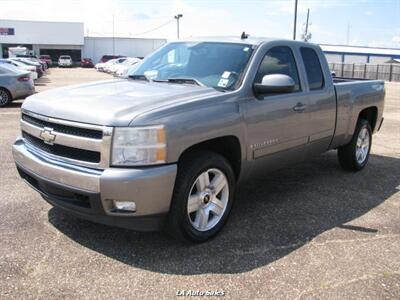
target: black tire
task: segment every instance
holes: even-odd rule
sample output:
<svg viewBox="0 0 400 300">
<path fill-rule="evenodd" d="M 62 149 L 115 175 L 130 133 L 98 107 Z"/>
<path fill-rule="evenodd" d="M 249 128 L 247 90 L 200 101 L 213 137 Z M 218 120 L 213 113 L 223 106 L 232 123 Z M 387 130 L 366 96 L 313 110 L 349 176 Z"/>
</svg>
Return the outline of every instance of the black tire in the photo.
<svg viewBox="0 0 400 300">
<path fill-rule="evenodd" d="M 8 105 L 12 102 L 12 97 L 9 91 L 3 88 L 0 88 L 0 107 L 4 107 Z"/>
<path fill-rule="evenodd" d="M 368 121 L 363 119 L 359 119 L 355 130 L 354 134 L 350 143 L 344 146 L 338 148 L 338 159 L 340 164 L 343 169 L 347 171 L 356 172 L 361 170 L 365 167 L 368 162 L 369 157 L 371 148 L 372 140 L 372 132 L 371 127 Z M 367 154 L 364 160 L 361 162 L 356 159 L 357 141 L 360 133 L 364 128 L 367 129 L 368 134 L 369 138 L 369 144 Z"/>
<path fill-rule="evenodd" d="M 217 234 L 225 224 L 230 212 L 234 201 L 234 197 L 236 182 L 233 170 L 229 162 L 222 156 L 214 152 L 202 151 L 197 151 L 183 158 L 179 164 L 177 177 L 175 182 L 174 191 L 166 228 L 167 232 L 179 240 L 194 242 L 198 243 L 206 241 Z M 228 184 L 229 190 L 229 194 L 225 210 L 216 225 L 207 231 L 199 231 L 193 226 L 188 215 L 187 210 L 188 198 L 193 187 L 198 177 L 204 172 L 211 169 L 216 169 L 224 174 Z"/>
</svg>

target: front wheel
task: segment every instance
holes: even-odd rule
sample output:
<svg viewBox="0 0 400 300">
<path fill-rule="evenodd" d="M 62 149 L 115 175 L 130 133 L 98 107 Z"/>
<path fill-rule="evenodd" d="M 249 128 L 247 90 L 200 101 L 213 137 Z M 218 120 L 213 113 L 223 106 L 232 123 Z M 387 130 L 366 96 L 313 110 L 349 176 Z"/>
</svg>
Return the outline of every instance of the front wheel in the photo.
<svg viewBox="0 0 400 300">
<path fill-rule="evenodd" d="M 372 140 L 372 131 L 369 122 L 363 119 L 360 119 L 357 124 L 353 137 L 350 143 L 338 149 L 338 158 L 339 162 L 343 169 L 355 172 L 360 170 L 364 168 L 367 163 L 369 158 Z"/>
<path fill-rule="evenodd" d="M 183 159 L 179 166 L 174 192 L 173 198 L 168 219 L 168 232 L 177 238 L 194 242 L 203 242 L 215 235 L 220 231 L 226 222 L 232 206 L 234 198 L 235 184 L 235 178 L 233 170 L 228 161 L 222 156 L 216 153 L 211 152 L 201 151 L 192 154 Z"/>
</svg>

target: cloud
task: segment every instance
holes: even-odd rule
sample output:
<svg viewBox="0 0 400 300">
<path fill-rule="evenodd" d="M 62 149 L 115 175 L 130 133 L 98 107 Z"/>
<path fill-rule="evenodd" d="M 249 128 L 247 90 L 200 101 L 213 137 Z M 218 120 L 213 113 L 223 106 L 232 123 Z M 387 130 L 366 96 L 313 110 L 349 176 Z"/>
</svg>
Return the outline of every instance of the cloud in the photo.
<svg viewBox="0 0 400 300">
<path fill-rule="evenodd" d="M 362 13 L 365 15 L 370 16 L 374 15 L 374 12 L 367 10 Z"/>
<path fill-rule="evenodd" d="M 391 40 L 392 40 L 393 43 L 398 44 L 397 46 L 400 46 L 400 36 L 393 36 Z"/>
<path fill-rule="evenodd" d="M 319 10 L 337 7 L 349 6 L 350 4 L 345 1 L 336 1 L 332 0 L 326 1 L 318 0 L 320 1 L 310 0 L 302 0 L 298 1 L 298 5 L 297 10 L 298 14 L 306 13 L 308 9 L 314 13 Z M 275 14 L 279 13 L 294 14 L 295 2 L 294 0 L 281 0 L 279 1 L 266 1 L 266 5 L 269 9 L 267 14 Z"/>
<path fill-rule="evenodd" d="M 371 47 L 375 47 L 390 48 L 398 48 L 400 45 L 400 36 L 395 36 L 391 39 L 393 40 L 376 40 L 368 43 L 367 45 Z"/>
<path fill-rule="evenodd" d="M 148 14 L 142 13 L 137 13 L 133 15 L 134 18 L 138 20 L 147 20 L 151 18 Z"/>
<path fill-rule="evenodd" d="M 193 7 L 187 2 L 183 0 L 174 0 L 172 4 L 172 11 L 174 14 L 178 14 L 178 13 L 182 14 L 187 13 L 192 13 L 193 11 Z"/>
</svg>

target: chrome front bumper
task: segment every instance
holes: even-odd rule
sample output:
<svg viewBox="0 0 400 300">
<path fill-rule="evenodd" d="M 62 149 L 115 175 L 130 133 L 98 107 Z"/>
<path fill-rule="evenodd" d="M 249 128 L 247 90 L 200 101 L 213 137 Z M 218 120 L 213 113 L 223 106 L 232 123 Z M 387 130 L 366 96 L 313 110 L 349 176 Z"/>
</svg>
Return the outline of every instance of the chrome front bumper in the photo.
<svg viewBox="0 0 400 300">
<path fill-rule="evenodd" d="M 62 191 L 71 191 L 75 194 L 90 195 L 98 195 L 89 201 L 98 201 L 89 208 L 76 207 L 76 211 L 83 217 L 93 214 L 92 207 L 97 207 L 95 214 L 123 218 L 162 215 L 168 213 L 172 196 L 177 169 L 176 164 L 155 167 L 137 168 L 109 168 L 102 170 L 98 170 L 56 161 L 42 155 L 29 147 L 22 138 L 18 138 L 13 146 L 13 156 L 18 169 L 22 177 L 26 176 L 39 183 L 35 186 L 24 178 L 32 186 L 47 200 L 53 205 L 66 208 L 70 211 L 74 211 L 74 206 L 70 204 L 63 194 L 64 201 L 59 203 L 57 194 L 52 194 L 53 190 Z M 136 212 L 131 214 L 120 214 L 112 212 L 109 208 L 111 200 L 128 201 L 134 201 L 136 205 Z M 124 227 L 117 224 L 113 220 L 112 225 Z M 47 191 L 45 186 L 51 186 Z M 107 223 L 100 220 L 94 220 L 103 223 Z"/>
</svg>

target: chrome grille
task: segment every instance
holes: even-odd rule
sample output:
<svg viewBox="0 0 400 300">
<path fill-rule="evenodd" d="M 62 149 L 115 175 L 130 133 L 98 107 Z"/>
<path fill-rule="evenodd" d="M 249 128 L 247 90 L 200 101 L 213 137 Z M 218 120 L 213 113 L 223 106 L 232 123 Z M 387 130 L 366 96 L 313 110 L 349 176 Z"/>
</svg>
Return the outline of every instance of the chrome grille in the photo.
<svg viewBox="0 0 400 300">
<path fill-rule="evenodd" d="M 95 163 L 100 163 L 100 153 L 95 151 L 86 150 L 74 148 L 66 146 L 55 144 L 51 145 L 46 143 L 42 140 L 27 133 L 23 130 L 22 136 L 27 142 L 35 147 L 39 148 L 41 150 L 51 154 L 72 159 L 85 161 Z"/>
<path fill-rule="evenodd" d="M 22 135 L 27 145 L 29 145 L 29 149 L 37 155 L 68 163 L 99 169 L 103 169 L 109 166 L 110 149 L 111 145 L 112 127 L 102 126 L 75 122 L 52 118 L 23 110 L 21 120 L 21 127 Z"/>
<path fill-rule="evenodd" d="M 40 127 L 49 127 L 60 133 L 62 133 L 84 137 L 96 139 L 102 139 L 103 135 L 103 133 L 101 130 L 97 130 L 84 128 L 73 127 L 55 123 L 51 123 L 37 118 L 35 118 L 26 114 L 22 114 L 22 119 L 27 122 L 33 125 Z"/>
</svg>

